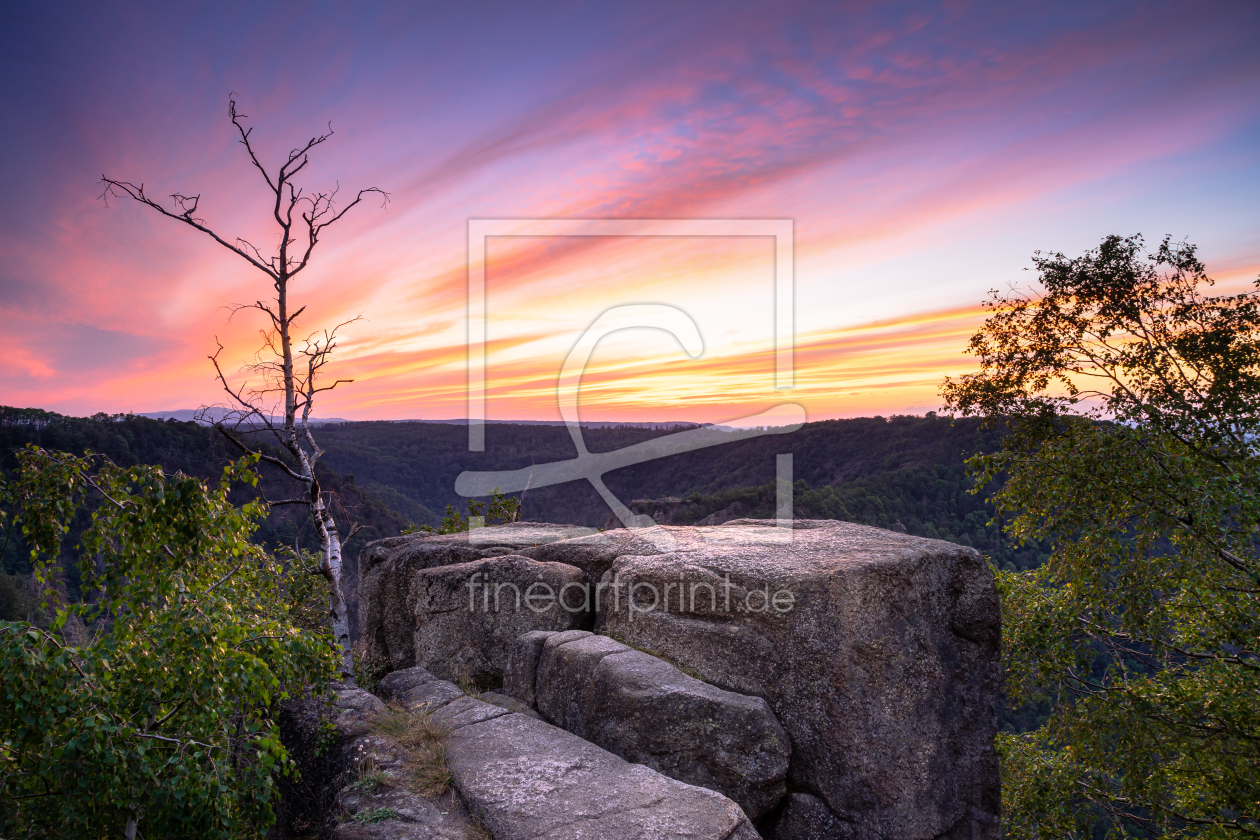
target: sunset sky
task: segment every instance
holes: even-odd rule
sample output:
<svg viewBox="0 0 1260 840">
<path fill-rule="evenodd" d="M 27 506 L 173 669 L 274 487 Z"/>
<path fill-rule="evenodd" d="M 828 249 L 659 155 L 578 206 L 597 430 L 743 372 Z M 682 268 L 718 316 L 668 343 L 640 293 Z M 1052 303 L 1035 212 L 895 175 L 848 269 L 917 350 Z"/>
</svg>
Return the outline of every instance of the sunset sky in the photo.
<svg viewBox="0 0 1260 840">
<path fill-rule="evenodd" d="M 698 326 L 705 350 L 694 360 L 667 333 L 639 328 L 601 341 L 582 384 L 583 420 L 724 421 L 795 401 L 814 419 L 933 411 L 941 379 L 975 364 L 963 351 L 989 289 L 1030 283 L 1034 250 L 1080 253 L 1111 233 L 1193 241 L 1222 289 L 1244 289 L 1260 271 L 1260 5 L 1254 2 L 1094 3 L 611 3 L 6 5 L 0 30 L 3 191 L 0 195 L 0 403 L 77 414 L 185 409 L 222 400 L 207 356 L 221 340 L 228 370 L 251 360 L 262 323 L 224 308 L 268 295 L 266 278 L 203 237 L 128 201 L 101 201 L 100 175 L 144 183 L 150 194 L 201 193 L 200 215 L 224 235 L 274 245 L 265 189 L 237 142 L 226 111 L 233 92 L 268 165 L 330 123 L 336 134 L 313 155 L 307 187 L 388 190 L 388 208 L 368 201 L 330 231 L 294 290 L 308 331 L 351 319 L 330 375 L 355 381 L 326 396 L 315 413 L 352 419 L 465 418 L 469 219 L 791 219 L 794 228 L 795 388 L 774 389 L 774 240 L 767 237 L 492 237 L 486 252 L 488 418 L 556 420 L 556 376 L 582 331 L 610 306 L 651 302 L 681 308 Z"/>
</svg>

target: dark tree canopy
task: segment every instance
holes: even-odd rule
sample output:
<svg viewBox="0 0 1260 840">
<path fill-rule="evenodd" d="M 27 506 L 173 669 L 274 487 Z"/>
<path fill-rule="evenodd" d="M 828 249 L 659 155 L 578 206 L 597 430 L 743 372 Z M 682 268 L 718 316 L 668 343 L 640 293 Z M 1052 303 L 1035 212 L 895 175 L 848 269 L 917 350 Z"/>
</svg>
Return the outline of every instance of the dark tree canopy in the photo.
<svg viewBox="0 0 1260 840">
<path fill-rule="evenodd" d="M 1164 240 L 1154 254 L 1144 254 L 1142 238 L 1111 237 L 1079 258 L 1039 253 L 1034 259 L 1042 289 L 1038 294 L 993 295 L 990 318 L 970 343 L 981 371 L 945 383 L 943 393 L 951 410 L 1009 423 L 1002 451 L 971 461 L 981 481 L 1008 475 L 993 501 L 1010 519 L 1006 530 L 1015 538 L 1049 540 L 1056 546 L 1045 563 L 1028 573 L 1000 572 L 1008 691 L 1016 701 L 1051 703 L 1050 719 L 1034 732 L 1001 736 L 1004 808 L 1008 837 L 1089 837 L 1106 825 L 1123 836 L 1248 837 L 1260 836 L 1260 501 L 1257 398 L 1260 393 L 1260 307 L 1256 292 L 1211 297 L 1211 283 L 1192 246 Z"/>
<path fill-rule="evenodd" d="M 1154 254 L 1143 255 L 1143 238 L 1110 236 L 1097 248 L 1078 258 L 1039 253 L 1033 257 L 1043 294 L 995 296 L 985 304 L 992 316 L 970 342 L 970 352 L 982 359 L 982 371 L 947 383 L 943 393 L 951 407 L 963 415 L 1051 420 L 1066 412 L 1131 424 L 1153 424 L 1171 433 L 1240 446 L 1260 421 L 1260 300 L 1254 292 L 1214 297 L 1206 294 L 1212 284 L 1193 246 L 1164 240 Z"/>
</svg>

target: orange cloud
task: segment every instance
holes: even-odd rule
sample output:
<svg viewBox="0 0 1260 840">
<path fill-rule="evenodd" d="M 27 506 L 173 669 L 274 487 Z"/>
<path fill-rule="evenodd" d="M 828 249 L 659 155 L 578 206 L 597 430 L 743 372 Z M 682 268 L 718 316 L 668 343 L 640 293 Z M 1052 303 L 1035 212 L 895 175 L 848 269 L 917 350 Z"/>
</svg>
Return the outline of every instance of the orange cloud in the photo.
<svg viewBox="0 0 1260 840">
<path fill-rule="evenodd" d="M 974 361 L 962 352 L 985 315 L 979 307 L 924 313 L 800 337 L 796 343 L 796 388 L 777 392 L 773 388 L 774 353 L 767 345 L 744 353 L 734 348 L 693 361 L 674 351 L 621 359 L 598 353 L 582 379 L 580 406 L 586 420 L 622 420 L 720 422 L 760 411 L 777 402 L 799 402 L 816 419 L 872 413 L 922 412 L 938 406 L 936 392 L 944 376 L 974 368 Z M 375 354 L 343 363 L 343 373 L 357 378 L 354 386 L 330 399 L 327 414 L 449 419 L 466 416 L 466 350 L 461 343 L 414 353 Z M 491 419 L 559 419 L 555 390 L 559 367 L 557 359 L 532 357 L 497 362 L 505 352 L 545 337 L 540 332 L 488 343 L 487 411 Z"/>
</svg>

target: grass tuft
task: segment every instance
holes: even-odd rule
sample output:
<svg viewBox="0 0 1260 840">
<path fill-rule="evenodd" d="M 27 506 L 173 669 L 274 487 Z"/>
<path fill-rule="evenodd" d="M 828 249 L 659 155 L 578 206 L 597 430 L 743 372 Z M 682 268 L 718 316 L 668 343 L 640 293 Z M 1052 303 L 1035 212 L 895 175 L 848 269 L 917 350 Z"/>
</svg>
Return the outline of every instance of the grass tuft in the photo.
<svg viewBox="0 0 1260 840">
<path fill-rule="evenodd" d="M 382 770 L 376 767 L 374 758 L 370 756 L 359 761 L 355 769 L 355 778 L 348 786 L 351 790 L 362 793 L 373 793 L 379 788 L 389 786 L 390 776 Z"/>
<path fill-rule="evenodd" d="M 464 836 L 465 840 L 494 840 L 493 836 L 486 825 L 480 812 L 470 808 L 471 823 L 465 828 Z"/>
<path fill-rule="evenodd" d="M 461 670 L 456 674 L 454 682 L 465 695 L 476 698 L 482 693 L 474 681 L 466 671 Z"/>
<path fill-rule="evenodd" d="M 448 730 L 433 722 L 428 713 L 422 710 L 409 710 L 397 704 L 390 704 L 385 712 L 372 721 L 372 731 L 391 737 L 410 752 L 412 760 L 406 786 L 415 793 L 428 797 L 436 797 L 450 789 L 451 774 L 448 766 L 445 745 Z"/>
<path fill-rule="evenodd" d="M 401 814 L 393 808 L 387 808 L 369 809 L 365 809 L 356 813 L 353 818 L 357 822 L 371 824 L 377 823 L 392 819 L 397 819 L 401 818 Z"/>
</svg>

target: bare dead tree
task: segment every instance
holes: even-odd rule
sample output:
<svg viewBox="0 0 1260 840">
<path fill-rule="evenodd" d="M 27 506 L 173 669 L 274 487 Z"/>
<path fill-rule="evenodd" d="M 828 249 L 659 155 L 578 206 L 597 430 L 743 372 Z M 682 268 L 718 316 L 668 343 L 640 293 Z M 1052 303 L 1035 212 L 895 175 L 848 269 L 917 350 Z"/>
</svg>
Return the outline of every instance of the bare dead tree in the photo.
<svg viewBox="0 0 1260 840">
<path fill-rule="evenodd" d="M 230 242 L 211 229 L 197 213 L 201 195 L 172 194 L 169 207 L 146 194 L 144 185 L 103 177 L 103 200 L 124 195 L 209 237 L 268 277 L 275 292 L 270 300 L 232 306 L 233 312 L 252 308 L 266 315 L 271 325 L 263 331 L 263 343 L 252 364 L 246 365 L 247 382 L 233 388 L 219 363 L 223 344 L 209 358 L 229 399 L 225 405 L 201 408 L 198 419 L 208 419 L 239 449 L 277 467 L 298 484 L 295 497 L 267 502 L 272 506 L 301 505 L 308 508 L 322 545 L 320 572 L 328 583 L 333 631 L 339 647 L 342 679 L 354 680 L 347 608 L 342 585 L 342 539 L 334 519 L 330 499 L 321 489 L 315 469 L 324 452 L 311 432 L 310 419 L 317 395 L 353 380 L 337 380 L 325 385 L 321 376 L 337 344 L 337 331 L 351 321 L 296 339 L 301 346 L 295 350 L 294 326 L 306 307 L 292 308 L 289 283 L 307 267 L 323 232 L 373 193 L 386 205 L 389 195 L 376 187 L 359 190 L 350 202 L 337 206 L 338 189 L 308 193 L 293 181 L 308 165 L 310 152 L 334 135 L 331 128 L 292 151 L 273 174 L 262 164 L 250 140 L 252 128 L 247 128 L 233 98 L 229 100 L 229 115 L 252 164 L 261 175 L 275 199 L 271 214 L 279 229 L 278 246 L 270 256 L 242 237 Z M 262 449 L 257 441 L 269 433 L 290 456 L 287 460 Z M 225 408 L 220 416 L 212 417 L 209 408 Z M 282 417 L 274 416 L 281 398 L 284 404 Z"/>
</svg>

